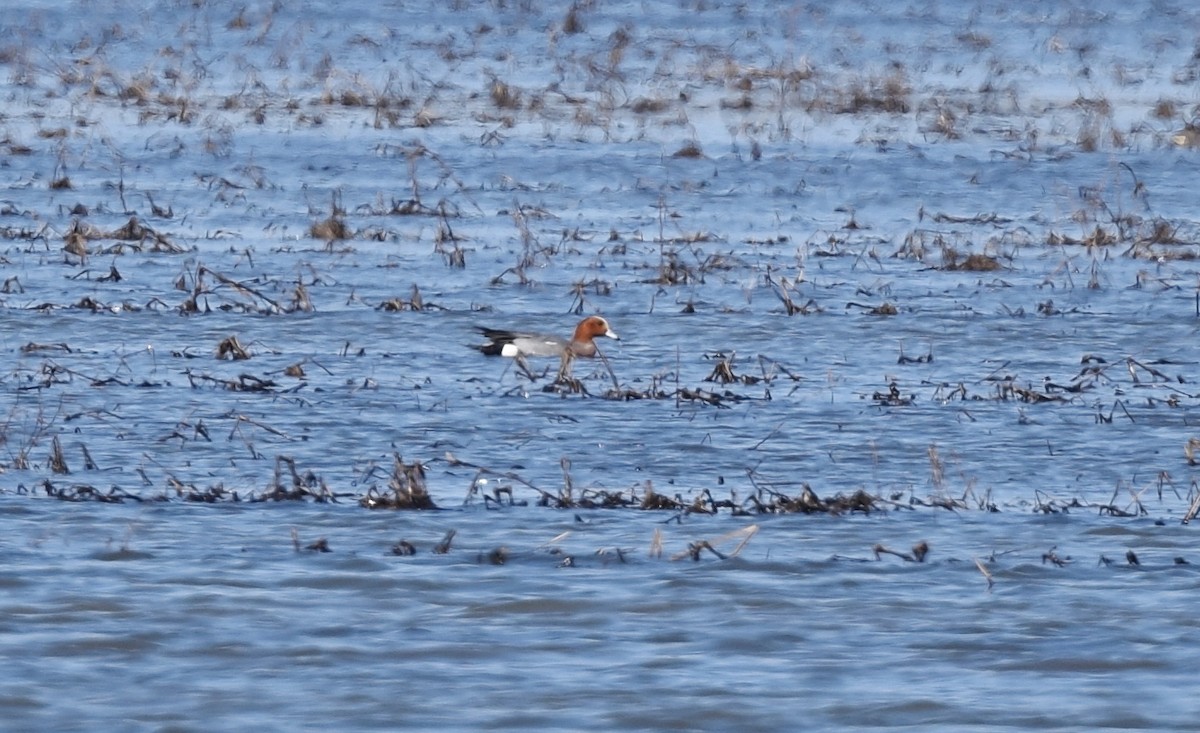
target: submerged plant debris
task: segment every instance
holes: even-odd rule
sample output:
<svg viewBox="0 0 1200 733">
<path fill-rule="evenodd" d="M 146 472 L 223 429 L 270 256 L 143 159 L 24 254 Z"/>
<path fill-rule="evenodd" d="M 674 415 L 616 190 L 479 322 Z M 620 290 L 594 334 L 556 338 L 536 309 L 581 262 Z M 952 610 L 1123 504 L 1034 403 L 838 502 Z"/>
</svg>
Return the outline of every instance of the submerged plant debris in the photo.
<svg viewBox="0 0 1200 733">
<path fill-rule="evenodd" d="M 382 510 L 627 509 L 686 516 L 851 515 L 918 510 L 1053 513 L 1087 511 L 1120 521 L 1160 511 L 1186 523 L 1196 516 L 1200 362 L 1192 347 L 1200 314 L 1200 221 L 1178 171 L 1195 167 L 1197 131 L 1186 102 L 1200 72 L 1190 36 L 1153 38 L 1105 17 L 1084 23 L 1066 10 L 1010 11 L 1007 30 L 984 31 L 956 8 L 899 16 L 886 44 L 854 41 L 865 7 L 775 9 L 650 3 L 636 20 L 616 6 L 577 2 L 566 13 L 531 2 L 472 9 L 473 21 L 450 33 L 435 8 L 368 9 L 314 34 L 301 32 L 311 7 L 192 5 L 130 10 L 116 2 L 83 19 L 60 7 L 39 8 L 0 45 L 0 86 L 5 92 L 0 209 L 0 314 L 5 320 L 0 492 L 80 502 L 313 502 Z M 590 359 L 482 359 L 468 341 L 479 323 L 557 333 L 589 313 L 603 313 L 623 336 Z"/>
</svg>

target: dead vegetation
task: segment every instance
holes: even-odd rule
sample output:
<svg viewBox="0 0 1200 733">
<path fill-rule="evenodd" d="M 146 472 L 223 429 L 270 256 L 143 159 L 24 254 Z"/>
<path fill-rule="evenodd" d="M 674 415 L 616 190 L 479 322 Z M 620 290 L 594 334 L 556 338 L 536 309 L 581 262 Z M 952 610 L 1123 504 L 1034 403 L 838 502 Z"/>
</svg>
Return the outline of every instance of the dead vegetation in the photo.
<svg viewBox="0 0 1200 733">
<path fill-rule="evenodd" d="M 484 25 L 430 45 L 449 71 L 435 80 L 410 69 L 373 75 L 345 66 L 338 55 L 281 35 L 273 16 L 287 9 L 239 10 L 221 25 L 252 50 L 270 47 L 269 64 L 245 64 L 232 88 L 210 86 L 224 60 L 162 46 L 141 69 L 115 70 L 97 49 L 32 65 L 19 48 L 0 59 L 24 98 L 63 101 L 71 115 L 14 115 L 0 146 L 15 164 L 10 200 L 0 201 L 0 265 L 14 268 L 0 286 L 5 307 L 90 321 L 150 311 L 181 314 L 198 327 L 206 316 L 253 316 L 271 323 L 332 307 L 397 314 L 389 322 L 495 305 L 494 293 L 531 300 L 551 288 L 574 313 L 613 303 L 632 311 L 666 302 L 686 314 L 723 314 L 722 331 L 737 335 L 742 312 L 782 321 L 802 340 L 805 328 L 835 317 L 887 322 L 874 333 L 896 334 L 923 306 L 891 291 L 890 284 L 919 269 L 951 284 L 1000 289 L 1044 269 L 1043 295 L 1004 303 L 1001 318 L 1086 319 L 1090 314 L 1059 293 L 1076 287 L 1178 292 L 1194 286 L 1192 273 L 1172 266 L 1200 259 L 1200 224 L 1154 203 L 1137 163 L 1120 162 L 1098 181 L 1067 181 L 1046 196 L 1070 210 L 1033 215 L 999 199 L 981 213 L 918 210 L 903 239 L 846 206 L 824 212 L 810 205 L 803 176 L 826 176 L 804 157 L 822 144 L 811 131 L 850 125 L 863 154 L 922 156 L 929 145 L 983 145 L 995 161 L 1048 164 L 1074 156 L 1200 145 L 1182 95 L 1159 98 L 1148 111 L 1155 127 L 1121 128 L 1119 98 L 1094 90 L 1032 110 L 1012 59 L 991 58 L 986 82 L 971 89 L 931 84 L 925 72 L 888 48 L 874 67 L 827 55 L 752 62 L 738 45 L 714 46 L 690 39 L 657 40 L 632 22 L 606 32 L 590 51 L 578 49 L 596 29 L 591 3 L 572 3 L 546 22 L 545 68 L 503 50 L 464 80 L 454 74 L 495 30 Z M 898 356 L 896 371 L 855 387 L 868 410 L 885 414 L 942 405 L 1010 403 L 1019 411 L 1082 405 L 1098 426 L 1142 421 L 1139 405 L 1178 411 L 1197 399 L 1188 380 L 1165 361 L 1112 353 L 1051 376 L 990 373 L 927 383 L 933 343 L 924 354 Z M 517 386 L 479 389 L 481 399 L 527 398 L 533 386 L 554 399 L 629 403 L 662 402 L 685 414 L 722 414 L 798 394 L 815 367 L 710 347 L 684 338 L 684 363 L 638 371 L 619 360 L 567 361 L 538 370 L 519 362 Z M 174 379 L 185 389 L 266 402 L 301 399 L 324 368 L 311 355 L 281 355 L 270 337 L 241 339 L 223 323 L 169 357 L 192 366 L 144 376 L 125 365 L 86 368 L 88 346 L 21 340 L 22 372 L 8 381 L 11 394 L 49 395 L 61 387 L 160 389 Z M 479 469 L 470 496 L 492 509 L 514 504 L 514 484 L 548 508 L 626 508 L 687 514 L 849 513 L 893 510 L 897 499 L 860 491 L 823 498 L 808 486 L 662 494 L 650 484 L 616 489 L 574 486 L 567 461 L 561 488 L 542 490 L 509 473 Z M 31 429 L 6 431 L 7 469 L 49 472 L 44 494 L 71 501 L 137 501 L 131 490 L 60 485 L 94 466 L 86 446 L 54 432 L 66 418 L 38 414 Z M 656 169 L 571 190 L 572 180 L 534 164 L 523 170 L 472 169 L 469 161 L 562 148 L 566 141 L 595 151 L 648 141 Z M 319 477 L 277 457 L 274 482 L 265 488 L 196 487 L 172 476 L 160 497 L 199 502 L 338 499 Z M 383 130 L 290 170 L 255 155 L 253 129 L 307 131 L 338 128 Z M 369 508 L 434 509 L 423 463 L 406 464 L 397 454 L 385 484 L 353 498 Z M 265 459 L 246 432 L 284 443 L 302 440 L 265 408 L 222 417 L 255 461 Z M 697 210 L 718 197 L 768 189 L 787 186 L 796 213 L 746 197 L 729 218 Z M 355 391 L 405 379 L 420 388 L 434 378 L 407 359 L 387 375 L 337 372 Z M 140 155 L 157 163 L 184 159 L 193 190 L 153 189 Z M 94 108 L 145 132 L 125 151 L 96 132 Z M 161 439 L 172 444 L 209 443 L 211 419 L 182 422 Z M 952 36 L 970 54 L 994 54 L 999 41 L 970 28 Z M 1134 283 L 1115 283 L 1105 264 L 1119 258 L 1145 264 Z M 367 192 L 340 183 L 354 168 L 383 161 Z M 69 298 L 35 275 L 42 256 L 65 274 Z M 628 190 L 640 197 L 635 211 L 608 210 L 611 195 Z M 370 295 L 339 281 L 352 267 L 367 270 Z M 701 115 L 720 114 L 730 139 L 707 133 Z M 432 284 L 412 273 L 433 260 L 447 276 Z M 963 501 L 937 496 L 908 503 L 959 510 Z M 727 183 L 732 160 L 763 173 Z M 387 39 L 361 36 L 352 47 L 387 51 Z M 462 149 L 434 150 L 446 132 L 466 140 Z M 1138 511 L 1113 500 L 1099 509 L 1112 517 Z M 688 551 L 694 560 L 720 551 L 700 541 Z M 1079 507 L 1038 499 L 1039 513 Z M 709 297 L 719 283 L 742 295 Z M 1190 438 L 1183 449 L 1190 466 L 1198 449 Z M 367 352 L 347 339 L 342 355 Z M 512 556 L 498 550 L 488 560 L 500 565 Z"/>
<path fill-rule="evenodd" d="M 580 486 L 573 476 L 571 459 L 561 458 L 561 480 L 556 488 L 545 487 L 513 470 L 499 470 L 461 460 L 450 452 L 432 462 L 445 465 L 444 477 L 460 477 L 465 469 L 470 477 L 461 506 L 494 509 L 529 505 L 519 494 L 532 494 L 538 507 L 562 510 L 624 509 L 668 513 L 668 522 L 679 522 L 692 515 L 745 517 L 783 514 L 836 515 L 935 509 L 953 512 L 978 511 L 993 513 L 1002 511 L 990 492 L 978 493 L 970 480 L 957 496 L 950 487 L 947 463 L 936 443 L 927 448 L 930 493 L 921 496 L 914 490 L 871 493 L 865 489 L 823 497 L 806 482 L 793 491 L 751 469 L 746 470 L 746 485 L 719 496 L 713 487 L 686 492 L 662 493 L 649 481 L 625 489 Z M 438 510 L 427 480 L 428 470 L 424 461 L 407 462 L 395 453 L 390 474 L 373 465 L 363 473 L 363 483 L 375 476 L 387 476 L 386 488 L 372 483 L 363 493 L 333 491 L 313 470 L 301 471 L 292 457 L 277 454 L 273 479 L 263 490 L 229 490 L 222 483 L 201 488 L 169 474 L 164 491 L 134 492 L 115 486 L 105 492 L 81 481 L 64 488 L 47 478 L 36 488 L 22 493 L 38 493 L 64 501 L 111 503 L 178 500 L 204 503 L 305 501 L 333 503 L 348 499 L 367 509 Z M 1183 498 L 1168 473 L 1159 473 L 1153 486 L 1117 485 L 1108 501 L 1089 502 L 1077 497 L 1062 499 L 1035 490 L 1033 504 L 1013 508 L 1043 514 L 1089 511 L 1112 518 L 1136 518 L 1149 513 L 1142 496 L 1154 489 L 1161 503 L 1165 490 Z M 56 475 L 71 474 L 63 444 L 52 435 L 47 466 Z M 875 555 L 889 554 L 921 563 L 929 547 L 918 544 L 911 555 L 877 547 Z M 1200 507 L 1200 488 L 1193 483 L 1186 498 L 1190 506 L 1182 521 L 1188 523 Z M 193 435 L 175 434 L 182 441 L 198 438 L 210 441 L 208 428 L 201 423 L 192 426 Z M 287 440 L 283 432 L 238 414 L 237 423 L 248 423 Z M 85 446 L 80 446 L 84 473 L 100 470 Z M 1190 439 L 1184 448 L 1190 462 L 1194 456 L 1196 439 Z M 399 554 L 411 554 L 416 549 L 398 544 Z M 448 546 L 453 532 L 443 542 Z"/>
<path fill-rule="evenodd" d="M 371 509 L 390 509 L 433 510 L 438 508 L 432 499 L 426 486 L 425 467 L 421 462 L 406 464 L 399 454 L 395 454 L 392 472 L 385 491 L 372 486 L 359 501 L 360 506 Z"/>
<path fill-rule="evenodd" d="M 102 230 L 76 217 L 63 236 L 63 251 L 84 261 L 90 256 L 119 255 L 134 252 L 146 252 L 164 254 L 180 254 L 190 250 L 174 243 L 170 236 L 156 231 L 142 224 L 137 217 L 130 217 L 125 225 L 114 230 Z M 108 245 L 99 244 L 107 240 L 116 240 Z"/>
<path fill-rule="evenodd" d="M 829 110 L 841 114 L 862 114 L 872 112 L 884 112 L 890 114 L 907 114 L 911 108 L 910 98 L 912 90 L 903 69 L 898 66 L 886 75 L 881 77 L 874 76 L 852 80 L 846 87 L 838 90 L 833 100 L 828 102 Z"/>
</svg>

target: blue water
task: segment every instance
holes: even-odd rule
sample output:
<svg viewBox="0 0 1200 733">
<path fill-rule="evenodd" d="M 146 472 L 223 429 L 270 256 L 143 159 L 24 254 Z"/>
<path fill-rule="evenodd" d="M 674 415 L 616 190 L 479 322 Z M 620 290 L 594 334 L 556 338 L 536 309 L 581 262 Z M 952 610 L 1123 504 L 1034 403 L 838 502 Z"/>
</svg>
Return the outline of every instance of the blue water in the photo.
<svg viewBox="0 0 1200 733">
<path fill-rule="evenodd" d="M 0 360 L 0 510 L 3 520 L 0 728 L 15 730 L 1002 730 L 1192 730 L 1196 711 L 1186 695 L 1195 570 L 1191 526 L 1198 414 L 1196 158 L 1189 139 L 1197 13 L 1183 3 L 1004 9 L 933 5 L 743 8 L 691 3 L 581 3 L 575 11 L 523 2 L 466 7 L 177 4 L 19 4 L 0 20 Z M 557 363 L 532 362 L 535 378 L 472 349 L 478 325 L 569 333 L 583 313 L 603 313 L 622 340 L 602 343 L 605 359 L 576 362 L 574 389 L 553 385 Z M 422 464 L 434 512 L 366 510 L 361 498 L 388 494 L 395 460 Z M 835 511 L 790 515 L 760 509 L 808 487 Z M 327 242 L 316 230 L 336 212 L 347 236 Z M 852 512 L 843 500 L 860 491 L 875 498 L 873 512 Z M 300 484 L 308 499 L 261 501 Z M 217 358 L 232 336 L 249 359 Z M 674 508 L 638 509 L 652 491 Z M 131 216 L 150 231 L 122 239 Z"/>
</svg>

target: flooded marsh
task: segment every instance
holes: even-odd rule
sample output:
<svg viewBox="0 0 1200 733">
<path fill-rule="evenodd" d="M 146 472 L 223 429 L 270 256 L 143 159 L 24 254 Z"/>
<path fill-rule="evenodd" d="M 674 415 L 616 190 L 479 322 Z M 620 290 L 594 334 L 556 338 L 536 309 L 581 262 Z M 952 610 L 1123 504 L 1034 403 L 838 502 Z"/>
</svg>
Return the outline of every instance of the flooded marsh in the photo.
<svg viewBox="0 0 1200 733">
<path fill-rule="evenodd" d="M 1194 717 L 1185 689 L 1200 451 L 1200 219 L 1195 212 L 1199 14 L 1185 3 L 1068 4 L 1049 9 L 925 3 L 749 6 L 702 2 L 258 3 L 107 3 L 18 2 L 0 21 L 0 498 L 6 563 L 0 712 L 19 729 L 106 730 L 280 729 L 699 730 L 859 729 L 1188 730 Z M 619 334 L 570 359 L 484 355 L 480 327 L 567 337 L 593 313 Z"/>
</svg>

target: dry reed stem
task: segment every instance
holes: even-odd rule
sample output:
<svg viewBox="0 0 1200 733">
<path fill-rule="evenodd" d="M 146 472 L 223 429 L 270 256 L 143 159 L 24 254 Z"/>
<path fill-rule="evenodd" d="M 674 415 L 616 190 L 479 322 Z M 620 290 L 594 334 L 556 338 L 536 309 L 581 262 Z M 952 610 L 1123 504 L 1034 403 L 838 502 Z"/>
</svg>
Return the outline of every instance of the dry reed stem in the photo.
<svg viewBox="0 0 1200 733">
<path fill-rule="evenodd" d="M 976 567 L 983 576 L 987 582 L 987 588 L 990 592 L 994 585 L 994 579 L 991 573 L 979 558 L 972 558 Z"/>
</svg>

